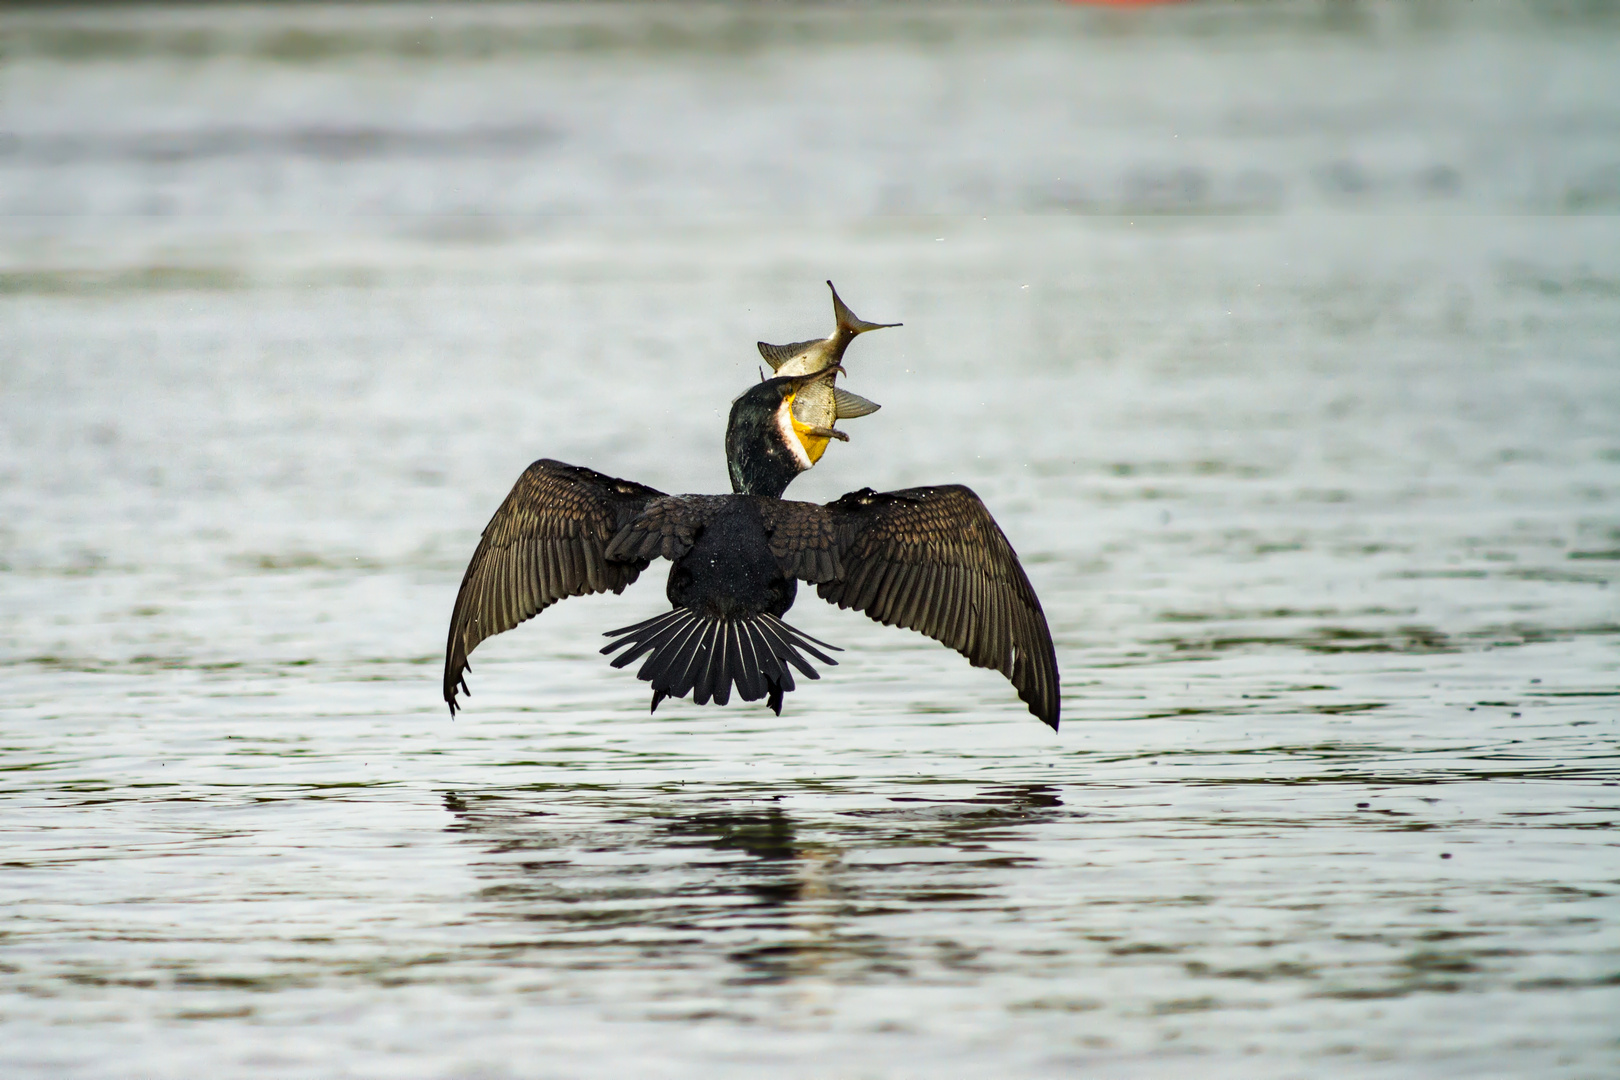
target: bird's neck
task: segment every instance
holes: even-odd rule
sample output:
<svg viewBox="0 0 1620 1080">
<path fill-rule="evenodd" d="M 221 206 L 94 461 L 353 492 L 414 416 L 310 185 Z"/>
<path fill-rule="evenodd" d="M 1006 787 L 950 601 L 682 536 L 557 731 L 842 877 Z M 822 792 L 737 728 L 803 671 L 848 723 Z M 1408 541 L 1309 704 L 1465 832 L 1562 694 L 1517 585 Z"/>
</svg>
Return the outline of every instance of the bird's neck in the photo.
<svg viewBox="0 0 1620 1080">
<path fill-rule="evenodd" d="M 776 498 L 781 496 L 793 479 L 808 466 L 802 449 L 797 455 L 787 440 L 794 437 L 791 431 L 783 435 L 771 414 L 761 418 L 741 418 L 734 414 L 728 427 L 726 443 L 728 469 L 734 493 Z"/>
</svg>

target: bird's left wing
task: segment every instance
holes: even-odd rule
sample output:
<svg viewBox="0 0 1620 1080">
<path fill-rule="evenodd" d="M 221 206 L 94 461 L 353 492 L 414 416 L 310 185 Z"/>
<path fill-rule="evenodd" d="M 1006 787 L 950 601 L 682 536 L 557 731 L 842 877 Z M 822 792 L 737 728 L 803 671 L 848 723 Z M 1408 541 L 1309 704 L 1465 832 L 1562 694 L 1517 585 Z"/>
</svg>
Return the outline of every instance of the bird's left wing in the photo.
<svg viewBox="0 0 1620 1080">
<path fill-rule="evenodd" d="M 608 591 L 622 592 L 648 564 L 648 558 L 617 560 L 607 557 L 608 544 L 650 503 L 665 495 L 647 486 L 544 458 L 527 467 L 485 529 L 467 569 L 455 602 L 449 629 L 443 687 L 445 699 L 454 715 L 458 689 L 464 691 L 469 654 L 485 639 L 516 626 L 562 598 Z"/>
<path fill-rule="evenodd" d="M 1009 679 L 1034 715 L 1056 730 L 1060 716 L 1060 690 L 1054 646 L 1042 608 L 1009 542 L 980 499 L 965 486 L 947 485 L 879 493 L 865 488 L 824 506 L 801 502 L 761 500 L 773 553 L 783 571 L 817 585 L 820 597 L 843 608 L 853 608 L 884 624 L 917 630 L 964 655 L 975 666 L 996 669 Z"/>
</svg>

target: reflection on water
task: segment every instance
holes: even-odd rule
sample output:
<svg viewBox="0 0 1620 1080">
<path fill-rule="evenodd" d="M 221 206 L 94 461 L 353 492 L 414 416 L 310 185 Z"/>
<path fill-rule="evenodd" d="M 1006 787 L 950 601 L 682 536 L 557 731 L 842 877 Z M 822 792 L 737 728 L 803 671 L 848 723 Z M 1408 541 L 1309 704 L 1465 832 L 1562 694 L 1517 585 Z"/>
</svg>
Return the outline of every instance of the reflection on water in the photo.
<svg viewBox="0 0 1620 1080">
<path fill-rule="evenodd" d="M 827 811 L 845 793 L 817 784 L 815 790 L 682 791 L 642 800 L 604 799 L 582 816 L 576 793 L 554 788 L 444 796 L 458 837 L 475 844 L 481 920 L 532 925 L 528 944 L 503 943 L 503 958 L 538 968 L 595 969 L 618 948 L 657 970 L 687 973 L 667 999 L 718 997 L 737 1018 L 759 1005 L 746 987 L 817 980 L 855 986 L 964 981 L 992 974 L 1095 979 L 1098 968 L 1171 966 L 1200 997 L 1152 1000 L 1153 1015 L 1243 1008 L 1219 993 L 1220 981 L 1287 983 L 1309 998 L 1379 1000 L 1425 993 L 1491 989 L 1522 950 L 1504 941 L 1523 933 L 1474 917 L 1460 927 L 1440 890 L 1399 888 L 1381 896 L 1386 920 L 1369 928 L 1342 910 L 1360 902 L 1314 890 L 1304 904 L 1215 885 L 1183 850 L 1171 857 L 1195 874 L 1164 895 L 1132 896 L 1129 847 L 1178 833 L 1219 845 L 1241 830 L 1248 844 L 1280 842 L 1287 831 L 1309 825 L 1319 833 L 1420 833 L 1459 824 L 1435 821 L 1442 797 L 1392 795 L 1303 817 L 1166 812 L 1148 805 L 1069 810 L 1058 787 L 1026 784 L 886 797 L 887 806 Z M 1607 891 L 1536 885 L 1519 899 L 1543 905 L 1546 927 L 1583 926 L 1591 915 L 1559 910 L 1558 903 L 1603 900 Z M 1290 929 L 1284 920 L 1255 940 L 1231 939 L 1232 925 L 1270 910 L 1320 912 Z M 1045 892 L 1060 873 L 1074 900 L 1054 909 Z M 1018 1011 L 1074 1007 L 1061 997 L 1012 1003 Z M 1120 1002 L 1086 998 L 1081 1011 L 1117 1010 Z M 1006 925 L 988 940 L 975 914 Z M 1340 924 L 1328 942 L 1306 927 Z M 1123 903 L 1134 910 L 1125 922 L 1106 909 Z M 1384 787 L 1375 776 L 1337 781 Z M 1210 936 L 1227 939 L 1210 960 Z M 1572 827 L 1607 827 L 1610 822 L 1587 820 Z M 1318 838 L 1312 846 L 1331 851 L 1334 840 Z"/>
<path fill-rule="evenodd" d="M 1591 6 L 1274 4 L 1099 12 L 1038 4 L 977 10 L 525 5 L 32 9 L 0 23 L 0 1070 L 8 1076 L 1242 1076 L 1607 1076 L 1617 1073 L 1620 622 L 1620 277 L 1613 20 Z M 661 707 L 597 656 L 601 627 L 635 622 L 663 605 L 660 572 L 620 596 L 567 603 L 479 649 L 470 708 L 452 723 L 436 693 L 445 617 L 477 531 L 524 464 L 545 453 L 677 491 L 725 489 L 719 437 L 729 399 L 758 375 L 753 344 L 822 330 L 827 277 L 856 305 L 906 322 L 847 358 L 854 389 L 886 405 L 794 486 L 798 498 L 953 480 L 981 492 L 1019 549 L 1051 619 L 1064 676 L 1064 731 L 1033 722 L 1000 679 L 930 643 L 800 597 L 794 624 L 849 650 L 777 718 L 760 708 Z"/>
</svg>

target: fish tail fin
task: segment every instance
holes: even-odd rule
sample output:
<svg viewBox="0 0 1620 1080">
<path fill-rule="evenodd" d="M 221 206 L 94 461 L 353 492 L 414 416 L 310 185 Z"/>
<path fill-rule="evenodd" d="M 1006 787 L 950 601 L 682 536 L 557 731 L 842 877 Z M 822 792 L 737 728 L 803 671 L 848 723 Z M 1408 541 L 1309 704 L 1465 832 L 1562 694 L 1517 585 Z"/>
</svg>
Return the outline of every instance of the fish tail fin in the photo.
<svg viewBox="0 0 1620 1080">
<path fill-rule="evenodd" d="M 877 329 L 897 327 L 902 323 L 885 324 L 870 322 L 861 319 L 853 313 L 841 299 L 831 281 L 828 279 L 827 283 L 831 291 L 838 331 L 841 336 L 852 338 L 858 334 Z"/>
</svg>

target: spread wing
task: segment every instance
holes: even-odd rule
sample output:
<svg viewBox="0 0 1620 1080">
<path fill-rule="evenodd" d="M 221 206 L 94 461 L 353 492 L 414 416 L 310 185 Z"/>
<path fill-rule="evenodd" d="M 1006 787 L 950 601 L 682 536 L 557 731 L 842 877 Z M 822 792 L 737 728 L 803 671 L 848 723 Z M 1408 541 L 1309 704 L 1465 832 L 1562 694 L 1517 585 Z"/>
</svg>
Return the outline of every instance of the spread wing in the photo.
<svg viewBox="0 0 1620 1080">
<path fill-rule="evenodd" d="M 464 691 L 468 655 L 485 639 L 515 627 L 562 598 L 608 591 L 622 592 L 650 562 L 646 558 L 619 561 L 607 557 L 607 549 L 614 536 L 663 493 L 643 485 L 544 458 L 527 467 L 485 529 L 464 576 L 450 619 L 443 689 L 445 698 L 454 716 L 458 689 Z"/>
<path fill-rule="evenodd" d="M 841 607 L 861 611 L 880 623 L 916 630 L 963 654 L 975 666 L 996 669 L 1009 679 L 1034 715 L 1056 730 L 1060 716 L 1060 692 L 1054 646 L 1042 608 L 1009 542 L 980 499 L 967 487 L 951 485 L 878 493 L 865 488 L 824 506 L 784 501 L 762 504 L 773 550 L 784 572 L 816 584 L 820 597 Z"/>
</svg>

